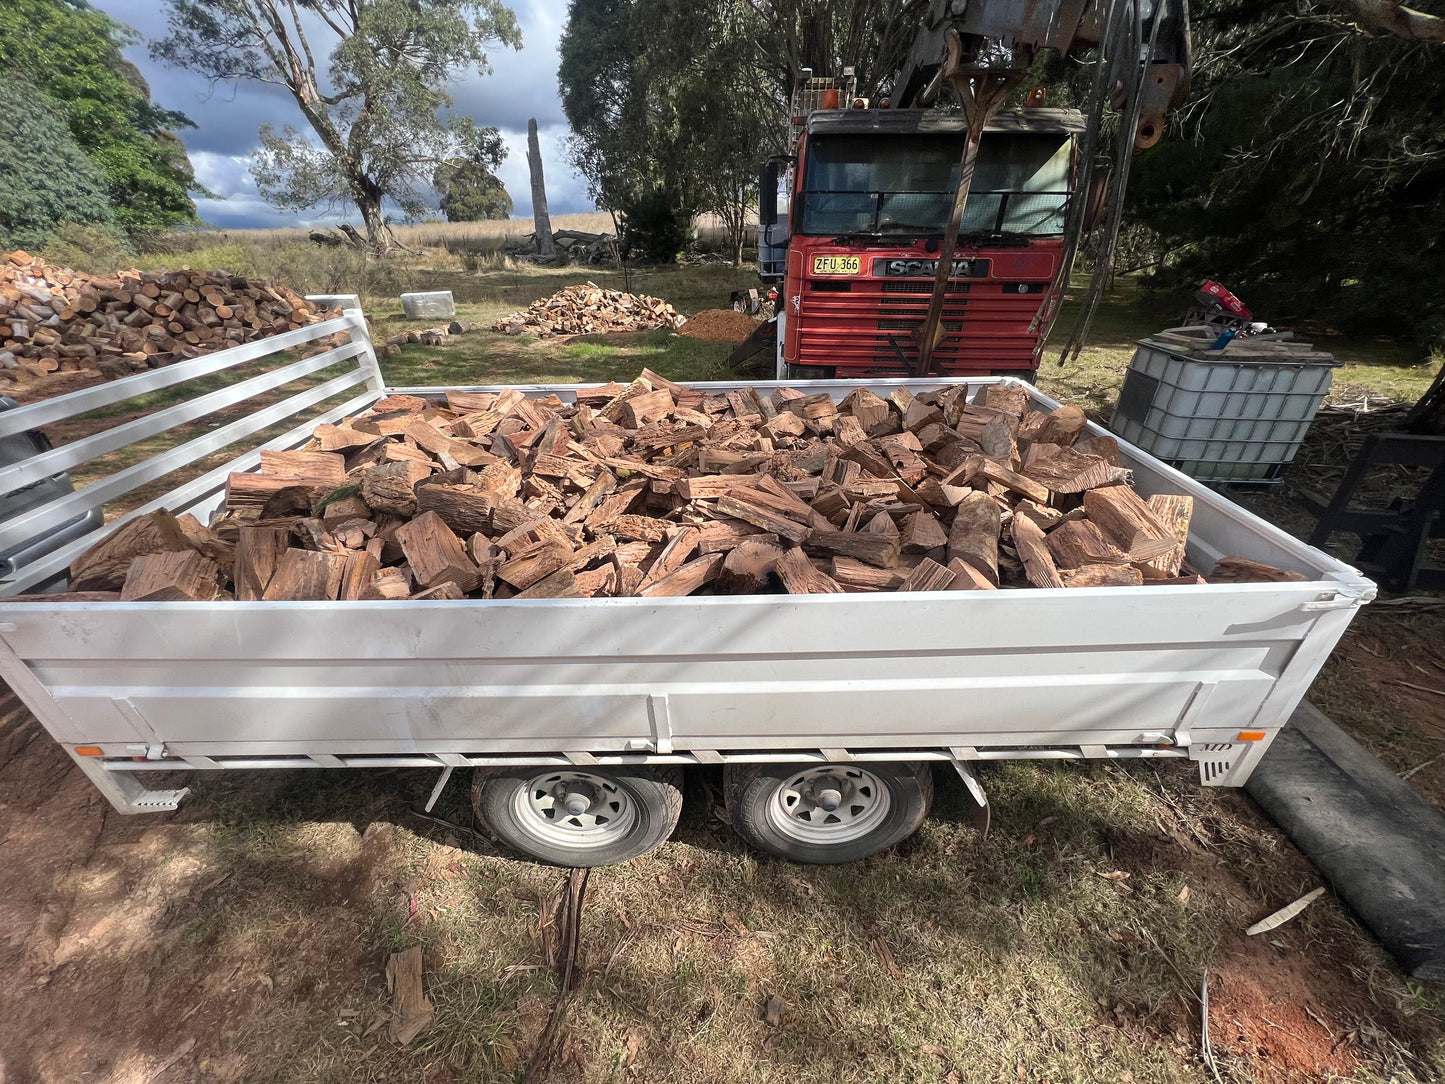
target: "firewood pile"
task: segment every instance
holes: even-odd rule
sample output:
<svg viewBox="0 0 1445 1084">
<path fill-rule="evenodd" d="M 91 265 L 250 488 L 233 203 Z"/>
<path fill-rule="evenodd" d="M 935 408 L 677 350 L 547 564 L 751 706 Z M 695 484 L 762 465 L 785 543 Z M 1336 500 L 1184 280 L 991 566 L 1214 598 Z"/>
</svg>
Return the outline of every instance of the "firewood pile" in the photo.
<svg viewBox="0 0 1445 1084">
<path fill-rule="evenodd" d="M 0 382 L 12 384 L 44 379 L 54 373 L 93 370 L 110 380 L 316 323 L 329 315 L 281 284 L 185 269 L 175 272 L 124 271 L 99 277 L 52 265 L 21 250 L 0 258 Z"/>
<path fill-rule="evenodd" d="M 430 346 L 449 346 L 454 336 L 470 333 L 478 327 L 474 323 L 458 320 L 453 320 L 446 325 L 440 325 L 420 330 L 408 330 L 394 334 L 383 344 L 382 351 L 386 356 L 395 356 L 405 344 L 418 344 Z"/>
<path fill-rule="evenodd" d="M 972 590 L 1205 584 L 1185 556 L 1192 497 L 1136 494 L 1112 437 L 1083 438 L 1086 417 L 1076 406 L 1038 412 L 1022 388 L 988 384 L 972 398 L 960 385 L 916 395 L 900 388 L 885 399 L 858 388 L 841 400 L 789 390 L 704 393 L 645 371 L 636 381 L 583 390 L 573 404 L 511 390 L 498 393 L 446 392 L 444 402 L 398 394 L 345 423 L 320 425 L 304 450 L 261 452 L 260 472 L 231 474 L 224 506 L 210 525 L 160 512 L 128 522 L 77 560 L 70 570 L 73 598 L 140 600 L 486 599 L 714 594 Z M 1206 582 L 1305 578 L 1241 558 L 1225 558 Z"/>
<path fill-rule="evenodd" d="M 563 288 L 550 297 L 533 302 L 527 309 L 508 316 L 493 325 L 492 330 L 513 335 L 534 334 L 541 338 L 563 335 L 652 330 L 662 326 L 680 327 L 685 320 L 670 304 L 658 298 L 605 289 L 590 282 Z"/>
</svg>

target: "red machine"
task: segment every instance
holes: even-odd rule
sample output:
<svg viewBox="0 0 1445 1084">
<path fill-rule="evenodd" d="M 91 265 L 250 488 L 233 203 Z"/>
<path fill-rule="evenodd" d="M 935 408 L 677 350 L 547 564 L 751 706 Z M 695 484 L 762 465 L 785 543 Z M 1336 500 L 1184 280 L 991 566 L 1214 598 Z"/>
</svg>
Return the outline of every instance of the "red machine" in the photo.
<svg viewBox="0 0 1445 1084">
<path fill-rule="evenodd" d="M 791 155 L 769 160 L 760 181 L 759 268 L 764 280 L 782 282 L 777 324 L 778 374 L 781 379 L 987 374 L 1032 375 L 1060 306 L 1081 237 L 1103 222 L 1095 269 L 1069 349 L 1080 349 L 1100 298 L 1119 228 L 1129 155 L 1159 141 L 1165 112 L 1187 94 L 1190 50 L 1185 0 L 1109 0 L 1079 4 L 971 0 L 967 5 L 930 4 L 905 62 L 891 83 L 895 109 L 875 108 L 855 94 L 852 68 L 837 82 L 802 71 L 792 105 Z M 1093 57 L 1087 112 L 1041 108 L 1042 92 L 1028 95 L 1024 109 L 1002 108 L 1042 50 Z M 1100 118 L 1111 108 L 1120 112 L 1115 151 L 1106 164 Z M 779 175 L 784 164 L 789 207 L 778 208 Z M 957 109 L 916 109 L 941 101 L 947 87 Z"/>
<path fill-rule="evenodd" d="M 792 378 L 850 377 L 864 374 L 911 375 L 918 355 L 917 331 L 924 323 L 939 266 L 940 241 L 953 201 L 966 126 L 958 114 L 924 110 L 845 109 L 810 113 L 798 143 L 797 164 L 793 171 L 780 321 L 782 360 Z M 1076 138 L 1085 128 L 1078 111 L 1035 108 L 998 114 L 986 128 L 945 294 L 932 371 L 940 375 L 1031 374 L 1036 368 L 1046 328 L 1031 326 L 1063 260 L 1065 221 L 1075 176 Z"/>
</svg>

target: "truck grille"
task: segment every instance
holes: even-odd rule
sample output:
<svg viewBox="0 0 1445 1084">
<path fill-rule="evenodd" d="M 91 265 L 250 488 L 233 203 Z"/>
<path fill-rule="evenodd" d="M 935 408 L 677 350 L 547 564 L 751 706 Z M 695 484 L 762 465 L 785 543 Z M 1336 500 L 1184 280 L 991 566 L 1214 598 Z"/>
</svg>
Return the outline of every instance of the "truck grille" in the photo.
<svg viewBox="0 0 1445 1084">
<path fill-rule="evenodd" d="M 914 333 L 926 319 L 933 280 L 889 281 L 859 277 L 849 280 L 849 291 L 804 289 L 802 312 L 790 316 L 789 340 L 795 325 L 799 330 L 796 364 L 879 372 L 904 372 L 917 356 Z M 1005 293 L 1000 282 L 952 282 L 945 295 L 941 321 L 945 334 L 934 353 L 935 370 L 941 373 L 974 373 L 993 370 L 1033 368 L 1038 335 L 1027 330 L 1042 301 L 1039 294 Z"/>
</svg>

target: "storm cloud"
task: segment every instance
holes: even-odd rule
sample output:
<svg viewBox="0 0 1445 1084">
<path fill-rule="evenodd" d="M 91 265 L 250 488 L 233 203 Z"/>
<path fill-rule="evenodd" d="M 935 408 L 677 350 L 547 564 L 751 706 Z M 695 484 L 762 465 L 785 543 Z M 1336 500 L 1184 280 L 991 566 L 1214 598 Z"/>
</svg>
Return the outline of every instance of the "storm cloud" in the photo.
<svg viewBox="0 0 1445 1084">
<path fill-rule="evenodd" d="M 257 146 L 259 126 L 267 123 L 279 129 L 288 124 L 307 132 L 307 124 L 285 89 L 257 82 L 211 84 L 200 75 L 154 62 L 144 41 L 125 50 L 126 56 L 140 68 L 158 105 L 184 112 L 198 127 L 181 132 L 199 181 L 219 198 L 197 199 L 198 212 L 208 222 L 225 229 L 330 224 L 348 219 L 345 209 L 330 212 L 321 207 L 300 213 L 276 210 L 260 197 L 249 174 L 250 155 Z M 498 171 L 520 218 L 531 215 L 530 186 L 526 161 L 527 119 L 537 118 L 550 212 L 559 214 L 593 210 L 585 181 L 565 160 L 565 142 L 570 133 L 562 110 L 557 86 L 558 42 L 566 19 L 566 0 L 526 0 L 512 4 L 522 30 L 523 48 L 490 50 L 491 75 L 469 72 L 451 87 L 457 111 L 500 130 L 509 153 Z M 157 0 L 92 0 L 93 5 L 139 32 L 145 40 L 163 37 L 166 30 L 166 7 Z M 319 36 L 311 42 L 315 48 L 326 38 Z"/>
</svg>

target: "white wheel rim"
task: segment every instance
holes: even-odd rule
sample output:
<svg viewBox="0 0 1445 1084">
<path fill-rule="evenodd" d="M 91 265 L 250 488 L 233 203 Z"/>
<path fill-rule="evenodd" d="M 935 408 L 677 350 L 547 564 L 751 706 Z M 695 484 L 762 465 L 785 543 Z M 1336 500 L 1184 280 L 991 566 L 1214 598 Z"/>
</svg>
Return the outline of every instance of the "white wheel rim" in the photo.
<svg viewBox="0 0 1445 1084">
<path fill-rule="evenodd" d="M 517 788 L 513 796 L 513 812 L 518 825 L 529 836 L 547 844 L 582 850 L 591 850 L 613 845 L 629 834 L 637 821 L 637 806 L 627 789 L 606 776 L 576 771 L 559 771 L 538 775 Z"/>
<path fill-rule="evenodd" d="M 844 844 L 862 838 L 877 828 L 886 819 L 891 803 L 890 790 L 873 774 L 853 766 L 823 765 L 798 772 L 779 785 L 766 805 L 767 822 L 780 834 L 796 842 L 826 845 Z"/>
</svg>

